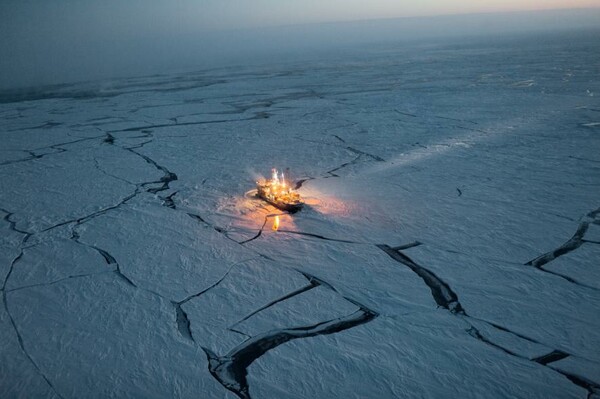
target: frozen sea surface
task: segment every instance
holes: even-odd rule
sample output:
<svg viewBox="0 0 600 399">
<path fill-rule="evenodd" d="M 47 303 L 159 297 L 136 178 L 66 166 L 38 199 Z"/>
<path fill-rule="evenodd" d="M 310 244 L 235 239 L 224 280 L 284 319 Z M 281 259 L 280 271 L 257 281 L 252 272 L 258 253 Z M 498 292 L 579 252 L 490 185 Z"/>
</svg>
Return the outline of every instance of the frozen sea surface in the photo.
<svg viewBox="0 0 600 399">
<path fill-rule="evenodd" d="M 531 36 L 487 43 L 387 45 L 259 65 L 1 93 L 0 116 L 0 397 L 98 398 L 102 397 L 261 398 L 582 398 L 600 396 L 600 50 L 600 34 L 573 34 L 551 37 Z M 284 214 L 250 195 L 256 177 L 273 167 L 288 168 L 308 206 L 296 215 Z M 280 215 L 280 231 L 271 230 L 275 215 Z"/>
</svg>

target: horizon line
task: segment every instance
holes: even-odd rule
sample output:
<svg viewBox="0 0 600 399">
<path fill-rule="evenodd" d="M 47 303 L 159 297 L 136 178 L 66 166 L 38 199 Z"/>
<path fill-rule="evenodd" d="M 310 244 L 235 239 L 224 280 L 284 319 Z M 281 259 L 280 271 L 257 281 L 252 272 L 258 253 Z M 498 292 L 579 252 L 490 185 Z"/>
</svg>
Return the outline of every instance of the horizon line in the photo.
<svg viewBox="0 0 600 399">
<path fill-rule="evenodd" d="M 600 12 L 600 4 L 596 6 L 552 8 L 527 9 L 515 10 L 487 11 L 463 12 L 435 14 L 420 14 L 401 16 L 383 17 L 379 17 L 360 19 L 335 20 L 297 23 L 260 26 L 254 26 L 235 28 L 216 29 L 203 31 L 205 33 L 235 32 L 244 31 L 250 31 L 279 28 L 294 27 L 300 27 L 318 25 L 341 24 L 382 21 L 404 20 L 415 19 L 432 19 L 448 17 L 475 16 L 486 16 L 516 14 L 537 13 L 545 13 L 565 11 L 583 11 L 587 10 Z"/>
</svg>

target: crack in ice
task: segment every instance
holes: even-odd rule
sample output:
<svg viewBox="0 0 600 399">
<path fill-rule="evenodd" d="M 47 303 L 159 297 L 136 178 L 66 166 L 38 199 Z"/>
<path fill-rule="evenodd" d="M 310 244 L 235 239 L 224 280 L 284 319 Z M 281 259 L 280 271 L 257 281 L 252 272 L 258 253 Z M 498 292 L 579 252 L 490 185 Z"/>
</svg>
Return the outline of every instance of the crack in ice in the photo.
<svg viewBox="0 0 600 399">
<path fill-rule="evenodd" d="M 554 350 L 548 354 L 537 358 L 531 359 L 514 352 L 496 343 L 482 335 L 479 330 L 468 321 L 468 319 L 477 320 L 497 329 L 503 331 L 530 342 L 549 347 L 550 346 L 518 333 L 492 322 L 472 316 L 468 315 L 460 303 L 456 294 L 452 291 L 450 287 L 432 272 L 419 265 L 407 256 L 398 250 L 387 245 L 376 245 L 393 259 L 398 262 L 407 266 L 423 279 L 425 283 L 430 289 L 435 302 L 440 306 L 448 310 L 453 314 L 461 318 L 467 323 L 469 327 L 466 331 L 472 337 L 509 355 L 537 363 L 550 368 L 566 377 L 573 383 L 586 389 L 591 394 L 593 390 L 598 388 L 598 384 L 593 382 L 555 368 L 551 367 L 550 363 L 563 359 L 572 355 L 559 350 Z"/>
<path fill-rule="evenodd" d="M 366 323 L 376 318 L 379 314 L 356 301 L 342 295 L 344 299 L 356 305 L 359 309 L 351 314 L 306 326 L 276 329 L 253 336 L 231 350 L 225 355 L 219 356 L 207 348 L 202 347 L 207 356 L 210 372 L 216 380 L 220 382 L 224 387 L 237 395 L 240 399 L 251 399 L 247 378 L 248 368 L 252 363 L 270 350 L 291 340 L 337 333 Z M 330 284 L 321 279 L 304 272 L 298 271 L 309 280 L 310 284 L 283 297 L 273 303 L 258 310 L 254 314 L 273 304 L 292 297 L 320 285 L 327 287 L 339 294 L 337 290 Z"/>
</svg>

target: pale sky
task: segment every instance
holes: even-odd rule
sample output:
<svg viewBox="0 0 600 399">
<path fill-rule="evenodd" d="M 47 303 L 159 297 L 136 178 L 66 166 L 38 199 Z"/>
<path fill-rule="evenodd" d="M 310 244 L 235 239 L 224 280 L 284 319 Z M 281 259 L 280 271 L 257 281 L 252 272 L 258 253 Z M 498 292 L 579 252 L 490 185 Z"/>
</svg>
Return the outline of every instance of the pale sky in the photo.
<svg viewBox="0 0 600 399">
<path fill-rule="evenodd" d="M 574 8 L 595 8 L 592 13 L 585 11 L 564 18 L 555 14 L 530 22 L 529 17 L 502 16 L 495 27 L 508 32 L 515 28 L 567 28 L 585 25 L 595 27 L 600 16 L 600 0 L 352 0 L 0 0 L 0 87 L 32 85 L 70 81 L 106 76 L 118 76 L 157 71 L 177 65 L 193 65 L 218 58 L 219 53 L 228 50 L 232 54 L 248 49 L 248 44 L 259 47 L 288 45 L 312 36 L 312 45 L 335 38 L 347 41 L 349 37 L 365 41 L 364 36 L 375 40 L 392 34 L 392 29 L 402 28 L 401 36 L 447 35 L 450 31 L 477 34 L 495 22 L 477 13 Z M 441 23 L 434 19 L 373 22 L 370 27 L 378 36 L 362 31 L 363 27 L 344 25 L 331 25 L 324 31 L 314 23 L 447 15 L 474 13 L 478 15 Z M 289 36 L 274 33 L 272 28 L 289 25 L 304 26 L 282 31 Z M 255 33 L 246 33 L 249 28 Z"/>
<path fill-rule="evenodd" d="M 557 8 L 577 8 L 600 7 L 600 0 L 411 0 L 250 0 L 207 0 L 201 1 L 181 0 L 176 2 L 178 9 L 172 9 L 167 13 L 173 18 L 178 19 L 186 27 L 193 27 L 199 22 L 208 29 L 219 29 L 237 27 L 253 27 L 339 21 L 403 17 L 471 13 L 552 9 Z"/>
<path fill-rule="evenodd" d="M 142 34 L 148 31 L 157 32 L 191 32 L 290 25 L 320 22 L 348 21 L 369 19 L 508 11 L 537 10 L 564 8 L 591 8 L 600 7 L 600 0 L 421 0 L 415 1 L 397 0 L 183 0 L 1 0 L 0 5 L 0 23 L 13 29 L 26 27 L 34 31 L 47 32 L 54 29 L 63 30 L 84 26 L 88 33 L 107 30 L 117 33 Z"/>
</svg>

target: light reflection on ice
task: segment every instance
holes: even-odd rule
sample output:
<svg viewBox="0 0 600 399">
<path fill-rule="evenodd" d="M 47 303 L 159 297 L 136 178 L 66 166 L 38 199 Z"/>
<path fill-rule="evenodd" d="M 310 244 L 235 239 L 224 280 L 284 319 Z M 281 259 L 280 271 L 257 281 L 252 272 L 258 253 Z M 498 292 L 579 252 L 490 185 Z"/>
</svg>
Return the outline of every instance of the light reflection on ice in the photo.
<svg viewBox="0 0 600 399">
<path fill-rule="evenodd" d="M 388 169 L 411 165 L 424 161 L 430 158 L 446 154 L 447 153 L 458 148 L 467 148 L 471 147 L 477 136 L 481 136 L 481 134 L 475 135 L 469 134 L 463 136 L 458 139 L 448 139 L 435 144 L 429 145 L 425 148 L 419 148 L 407 153 L 403 153 L 385 163 L 379 163 L 372 167 L 368 172 L 375 173 Z"/>
</svg>

